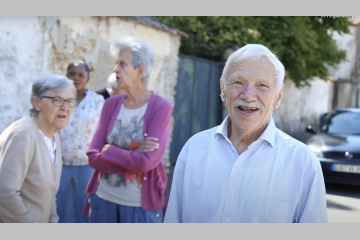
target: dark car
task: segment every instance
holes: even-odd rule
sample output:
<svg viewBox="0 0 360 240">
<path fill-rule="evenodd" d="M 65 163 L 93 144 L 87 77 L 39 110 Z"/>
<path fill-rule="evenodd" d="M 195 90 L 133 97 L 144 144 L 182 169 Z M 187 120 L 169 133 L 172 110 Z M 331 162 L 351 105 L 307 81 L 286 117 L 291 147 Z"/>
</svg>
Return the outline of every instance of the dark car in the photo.
<svg viewBox="0 0 360 240">
<path fill-rule="evenodd" d="M 315 153 L 319 159 L 322 167 L 325 182 L 330 182 L 356 185 L 360 185 L 360 108 L 349 108 L 347 109 L 337 109 L 323 116 L 320 122 L 319 129 L 310 126 L 305 130 L 308 132 L 314 134 L 307 142 L 307 144 Z"/>
</svg>

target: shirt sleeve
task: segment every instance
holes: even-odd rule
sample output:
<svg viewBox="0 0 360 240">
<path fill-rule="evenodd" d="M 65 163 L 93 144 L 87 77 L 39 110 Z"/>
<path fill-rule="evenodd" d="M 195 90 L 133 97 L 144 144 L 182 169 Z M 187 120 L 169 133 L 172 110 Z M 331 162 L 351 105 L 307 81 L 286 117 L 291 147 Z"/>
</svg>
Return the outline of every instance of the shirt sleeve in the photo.
<svg viewBox="0 0 360 240">
<path fill-rule="evenodd" d="M 2 162 L 0 170 L 0 217 L 4 222 L 13 223 L 28 223 L 35 222 L 35 220 L 29 213 L 29 211 L 26 207 L 20 195 L 22 186 L 29 168 L 31 162 L 31 158 L 33 154 L 33 148 L 24 138 L 14 135 L 16 136 L 9 137 L 4 144 L 0 154 Z"/>
<path fill-rule="evenodd" d="M 126 170 L 122 167 L 115 163 L 103 160 L 101 152 L 102 148 L 107 144 L 108 144 L 107 139 L 106 132 L 107 134 L 107 128 L 110 123 L 113 112 L 113 109 L 110 109 L 109 101 L 105 101 L 105 102 L 102 108 L 98 124 L 94 134 L 91 142 L 89 148 L 86 153 L 89 161 L 89 165 L 93 168 L 101 172 L 113 174 L 124 174 Z"/>
<path fill-rule="evenodd" d="M 182 223 L 183 221 L 182 217 L 183 209 L 183 192 L 184 182 L 185 166 L 185 162 L 184 160 L 187 155 L 187 144 L 181 151 L 177 160 L 174 170 L 169 199 L 164 218 L 164 223 Z"/>
<path fill-rule="evenodd" d="M 311 158 L 311 166 L 309 170 L 305 174 L 304 179 L 304 183 L 300 198 L 300 212 L 299 217 L 295 222 L 304 223 L 328 223 L 327 215 L 326 194 L 324 179 L 320 163 L 318 159 L 314 155 Z"/>
</svg>

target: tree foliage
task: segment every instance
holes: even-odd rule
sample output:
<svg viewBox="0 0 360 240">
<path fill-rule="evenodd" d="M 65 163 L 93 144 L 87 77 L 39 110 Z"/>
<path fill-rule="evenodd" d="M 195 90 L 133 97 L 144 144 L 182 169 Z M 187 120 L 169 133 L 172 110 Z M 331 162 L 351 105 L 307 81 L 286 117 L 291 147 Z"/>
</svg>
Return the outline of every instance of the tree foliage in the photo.
<svg viewBox="0 0 360 240">
<path fill-rule="evenodd" d="M 189 38 L 182 37 L 180 51 L 181 53 L 217 61 L 223 61 L 222 57 L 224 52 L 227 48 L 236 46 L 239 47 L 249 43 L 259 43 L 264 45 L 274 52 L 283 63 L 287 73 L 287 77 L 293 80 L 297 87 L 307 85 L 312 78 L 316 76 L 326 80 L 329 74 L 326 66 L 336 67 L 341 61 L 346 60 L 346 52 L 343 50 L 339 50 L 331 35 L 336 31 L 341 34 L 348 33 L 350 24 L 347 18 L 343 17 L 332 18 L 330 17 L 316 17 L 312 16 L 294 17 L 280 16 L 251 17 L 241 16 L 237 17 L 215 16 L 196 16 L 192 17 L 184 16 L 159 16 L 158 19 L 163 23 L 169 26 L 176 28 L 189 34 Z"/>
</svg>

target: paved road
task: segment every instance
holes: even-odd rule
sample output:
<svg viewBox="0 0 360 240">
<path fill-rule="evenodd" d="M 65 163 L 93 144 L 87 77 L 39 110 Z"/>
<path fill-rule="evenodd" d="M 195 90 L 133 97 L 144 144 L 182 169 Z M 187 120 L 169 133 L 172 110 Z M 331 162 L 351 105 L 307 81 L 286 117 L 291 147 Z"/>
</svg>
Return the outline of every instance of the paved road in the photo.
<svg viewBox="0 0 360 240">
<path fill-rule="evenodd" d="M 331 184 L 326 184 L 328 217 L 328 223 L 360 223 L 360 186 L 352 186 L 336 184 Z"/>
</svg>

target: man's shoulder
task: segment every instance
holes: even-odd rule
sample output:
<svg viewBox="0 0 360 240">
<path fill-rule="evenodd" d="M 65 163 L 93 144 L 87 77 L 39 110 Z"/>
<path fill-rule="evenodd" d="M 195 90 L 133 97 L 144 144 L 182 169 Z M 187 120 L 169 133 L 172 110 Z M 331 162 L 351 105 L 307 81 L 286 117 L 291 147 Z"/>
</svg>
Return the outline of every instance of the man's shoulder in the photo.
<svg viewBox="0 0 360 240">
<path fill-rule="evenodd" d="M 215 127 L 201 131 L 197 133 L 196 133 L 192 136 L 189 139 L 190 142 L 196 142 L 201 140 L 202 141 L 209 141 L 212 136 L 216 137 L 215 136 L 215 134 L 219 126 L 215 126 Z"/>
<path fill-rule="evenodd" d="M 210 142 L 210 141 L 214 136 L 215 138 L 215 133 L 218 127 L 218 126 L 212 128 L 201 131 L 195 134 L 188 139 L 184 145 L 180 153 L 179 158 L 179 159 L 183 159 L 180 161 L 185 161 L 184 158 L 185 160 L 190 153 L 193 159 L 195 155 L 196 157 L 194 158 L 200 158 L 204 156 L 203 154 L 207 154 Z"/>
<path fill-rule="evenodd" d="M 281 141 L 281 145 L 284 146 L 284 145 L 288 147 L 289 148 L 295 149 L 307 155 L 311 155 L 312 157 L 316 157 L 316 156 L 312 150 L 304 143 L 296 139 L 288 134 L 284 132 L 279 129 L 276 129 L 277 141 Z"/>
</svg>

